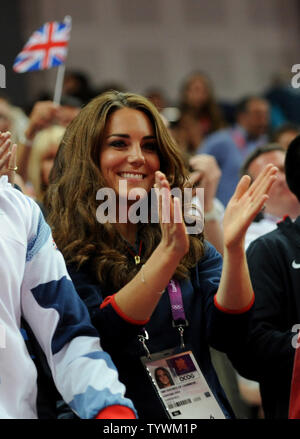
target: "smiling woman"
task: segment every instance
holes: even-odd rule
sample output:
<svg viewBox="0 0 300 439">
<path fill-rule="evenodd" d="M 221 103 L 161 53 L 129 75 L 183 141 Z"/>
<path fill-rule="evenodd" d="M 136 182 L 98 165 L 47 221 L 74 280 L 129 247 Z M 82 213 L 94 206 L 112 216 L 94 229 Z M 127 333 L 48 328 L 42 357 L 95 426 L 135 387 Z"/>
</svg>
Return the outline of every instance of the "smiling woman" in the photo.
<svg viewBox="0 0 300 439">
<path fill-rule="evenodd" d="M 56 243 L 67 261 L 68 269 L 78 293 L 88 306 L 93 323 L 100 333 L 103 346 L 111 355 L 119 371 L 119 375 L 136 407 L 140 418 L 164 418 L 171 416 L 168 405 L 159 398 L 139 357 L 178 346 L 190 345 L 195 360 L 207 381 L 198 383 L 196 392 L 208 386 L 214 396 L 213 413 L 228 417 L 235 417 L 220 385 L 210 359 L 209 344 L 222 351 L 238 349 L 245 339 L 254 298 L 244 252 L 244 238 L 247 228 L 266 200 L 268 192 L 275 179 L 276 168 L 268 165 L 249 190 L 250 178 L 246 176 L 242 178 L 224 216 L 224 266 L 222 270 L 222 258 L 204 238 L 203 234 L 188 234 L 183 218 L 184 207 L 170 192 L 175 188 L 182 192 L 187 182 L 188 171 L 184 167 L 181 155 L 155 107 L 144 97 L 135 94 L 112 91 L 97 97 L 85 107 L 67 128 L 55 161 L 45 202 Z M 124 217 L 113 222 L 99 223 L 96 218 L 98 190 L 112 191 L 116 200 L 129 202 Z M 158 194 L 159 222 L 131 222 L 130 211 L 132 205 L 129 193 L 143 191 L 150 213 L 153 201 L 151 196 L 153 185 Z M 184 417 L 207 417 L 207 410 L 202 404 L 205 398 L 197 399 L 200 408 L 184 411 Z M 176 309 L 181 311 L 179 316 L 171 313 Z M 127 185 L 125 190 L 120 189 L 120 183 Z"/>
<path fill-rule="evenodd" d="M 156 138 L 154 132 L 154 128 L 147 115 L 137 110 L 129 108 L 123 108 L 111 115 L 107 123 L 104 136 L 104 141 L 100 149 L 100 168 L 108 186 L 112 188 L 119 196 L 119 183 L 120 179 L 126 180 L 128 189 L 138 187 L 144 189 L 148 193 L 154 184 L 155 176 L 155 172 L 160 169 L 160 160 L 158 154 Z M 127 193 L 123 195 L 127 197 Z"/>
<path fill-rule="evenodd" d="M 161 233 L 159 224 L 149 222 L 148 227 L 141 227 L 128 221 L 126 215 L 116 224 L 107 223 L 99 225 L 96 216 L 98 205 L 96 194 L 102 189 L 112 189 L 119 198 L 119 180 L 126 182 L 128 190 L 143 189 L 148 193 L 155 182 L 155 173 L 158 169 L 168 176 L 168 181 L 171 186 L 183 190 L 188 173 L 184 166 L 179 150 L 169 134 L 159 114 L 153 105 L 143 97 L 138 95 L 109 92 L 98 97 L 85 107 L 69 126 L 62 141 L 52 173 L 52 183 L 48 191 L 45 202 L 49 209 L 48 219 L 57 233 L 55 239 L 58 246 L 64 253 L 67 262 L 79 265 L 88 260 L 94 265 L 99 281 L 109 282 L 114 289 L 118 289 L 134 277 L 140 268 L 132 264 L 132 259 L 128 257 L 128 245 L 135 247 L 136 242 L 142 240 L 143 244 L 142 262 L 147 260 L 160 240 Z M 188 271 L 203 252 L 202 237 L 189 236 L 191 254 L 178 264 L 177 275 L 182 278 L 187 276 Z M 129 210 L 131 202 L 127 200 Z"/>
</svg>

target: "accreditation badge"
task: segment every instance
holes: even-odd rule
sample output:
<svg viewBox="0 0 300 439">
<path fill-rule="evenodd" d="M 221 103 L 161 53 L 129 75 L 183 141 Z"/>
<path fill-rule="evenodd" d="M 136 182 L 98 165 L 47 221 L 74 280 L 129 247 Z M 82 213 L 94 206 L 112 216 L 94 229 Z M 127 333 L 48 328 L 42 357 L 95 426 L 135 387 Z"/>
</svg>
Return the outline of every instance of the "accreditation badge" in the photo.
<svg viewBox="0 0 300 439">
<path fill-rule="evenodd" d="M 157 353 L 151 354 L 151 358 L 142 357 L 141 360 L 168 414 L 171 419 L 226 419 L 218 403 L 209 387 L 191 350 L 182 351 L 178 352 L 178 349 L 169 349 Z"/>
</svg>

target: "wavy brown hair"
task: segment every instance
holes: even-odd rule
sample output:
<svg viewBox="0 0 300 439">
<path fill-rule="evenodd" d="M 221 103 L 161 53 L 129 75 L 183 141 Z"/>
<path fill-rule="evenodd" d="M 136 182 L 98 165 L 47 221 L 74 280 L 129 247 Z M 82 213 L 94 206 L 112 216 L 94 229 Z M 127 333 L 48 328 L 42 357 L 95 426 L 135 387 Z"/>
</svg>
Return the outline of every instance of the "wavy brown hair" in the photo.
<svg viewBox="0 0 300 439">
<path fill-rule="evenodd" d="M 147 115 L 153 125 L 156 136 L 160 161 L 160 170 L 166 175 L 171 187 L 183 188 L 186 182 L 187 174 L 180 152 L 170 135 L 154 105 L 144 97 L 136 94 L 109 91 L 93 99 L 68 126 L 58 151 L 50 177 L 50 184 L 44 200 L 45 207 L 48 213 L 47 220 L 52 228 L 55 241 L 58 247 L 62 252 L 67 263 L 75 263 L 79 267 L 86 262 L 101 285 L 110 285 L 112 289 L 119 289 L 135 276 L 140 266 L 135 266 L 132 258 L 128 257 L 127 244 L 112 223 L 100 224 L 96 218 L 96 211 L 99 204 L 96 200 L 96 194 L 99 189 L 105 187 L 106 183 L 99 167 L 100 150 L 107 121 L 113 112 L 125 107 L 141 111 Z M 203 235 L 194 236 L 190 235 L 190 250 L 178 266 L 175 275 L 178 279 L 187 277 L 190 270 L 203 255 Z M 139 224 L 139 237 L 143 243 L 143 252 L 141 263 L 145 262 L 159 243 L 161 238 L 160 224 Z"/>
</svg>

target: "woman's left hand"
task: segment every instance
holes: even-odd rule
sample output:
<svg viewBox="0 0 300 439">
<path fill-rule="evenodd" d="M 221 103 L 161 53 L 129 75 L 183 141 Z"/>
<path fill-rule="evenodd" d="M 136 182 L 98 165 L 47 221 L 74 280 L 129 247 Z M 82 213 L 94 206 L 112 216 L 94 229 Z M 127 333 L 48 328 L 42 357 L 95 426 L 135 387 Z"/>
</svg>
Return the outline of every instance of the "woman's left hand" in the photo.
<svg viewBox="0 0 300 439">
<path fill-rule="evenodd" d="M 268 193 L 273 183 L 276 179 L 276 174 L 279 169 L 269 163 L 262 171 L 255 181 L 250 185 L 251 181 L 250 177 L 246 175 L 243 176 L 239 182 L 235 191 L 226 208 L 223 222 L 224 238 L 224 244 L 225 248 L 230 249 L 237 247 L 244 247 L 244 240 L 246 232 L 248 228 L 256 216 L 260 211 L 268 198 Z"/>
</svg>

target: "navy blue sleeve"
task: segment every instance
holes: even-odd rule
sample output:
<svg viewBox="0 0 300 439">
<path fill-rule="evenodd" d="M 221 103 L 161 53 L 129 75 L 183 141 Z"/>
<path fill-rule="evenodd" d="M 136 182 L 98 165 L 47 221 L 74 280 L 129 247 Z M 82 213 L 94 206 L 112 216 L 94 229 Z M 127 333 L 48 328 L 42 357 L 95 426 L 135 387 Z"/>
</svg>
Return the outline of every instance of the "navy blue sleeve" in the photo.
<svg viewBox="0 0 300 439">
<path fill-rule="evenodd" d="M 223 352 L 239 349 L 240 345 L 247 339 L 249 332 L 249 327 L 251 320 L 252 310 L 239 314 L 231 314 L 220 311 L 214 304 L 214 295 L 216 294 L 220 280 L 222 268 L 222 258 L 215 248 L 206 242 L 206 252 L 204 257 L 198 267 L 199 277 L 199 286 L 202 294 L 206 325 L 206 336 L 209 344 L 216 349 Z"/>
<path fill-rule="evenodd" d="M 286 275 L 277 257 L 279 249 L 275 248 L 271 239 L 260 238 L 251 243 L 247 251 L 248 264 L 252 283 L 255 294 L 255 302 L 251 335 L 239 355 L 231 355 L 231 360 L 240 374 L 250 379 L 261 381 L 274 375 L 274 378 L 281 376 L 291 376 L 293 366 L 294 350 L 292 343 L 292 338 L 295 334 L 291 332 L 292 328 L 286 327 L 288 311 L 287 307 L 290 300 L 286 280 Z"/>
<path fill-rule="evenodd" d="M 132 338 L 136 338 L 137 334 L 140 332 L 143 326 L 129 323 L 122 318 L 118 314 L 110 304 L 107 305 L 100 310 L 100 306 L 105 298 L 98 283 L 94 282 L 89 274 L 83 270 L 77 270 L 72 266 L 68 266 L 68 271 L 77 292 L 87 307 L 93 324 L 100 334 L 102 344 L 105 348 L 107 343 L 111 344 L 114 340 L 118 343 L 124 342 Z"/>
</svg>

